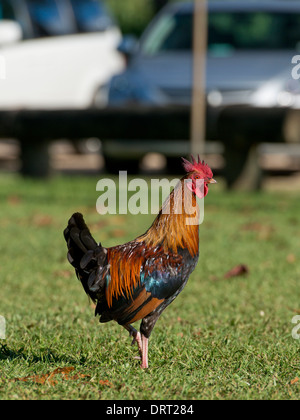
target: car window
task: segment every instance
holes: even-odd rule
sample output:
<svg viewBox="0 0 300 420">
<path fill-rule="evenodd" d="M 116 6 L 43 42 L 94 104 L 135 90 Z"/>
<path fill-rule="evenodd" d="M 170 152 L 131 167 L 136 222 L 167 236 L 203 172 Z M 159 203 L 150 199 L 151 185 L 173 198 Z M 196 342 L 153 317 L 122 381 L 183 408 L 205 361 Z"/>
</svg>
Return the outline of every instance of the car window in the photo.
<svg viewBox="0 0 300 420">
<path fill-rule="evenodd" d="M 76 32 L 75 22 L 72 22 L 72 11 L 65 1 L 58 2 L 54 0 L 26 0 L 31 18 L 34 30 L 36 36 L 52 36 L 72 33 Z"/>
<path fill-rule="evenodd" d="M 223 55 L 236 50 L 259 50 L 300 49 L 300 13 L 242 12 L 212 12 L 209 14 L 208 37 L 208 48 L 211 53 L 218 55 Z M 193 37 L 192 31 L 193 23 L 192 13 L 179 13 L 174 15 L 162 15 L 160 19 L 154 24 L 142 42 L 141 47 L 141 53 L 144 55 L 152 55 L 174 51 L 184 51 L 192 49 Z"/>
<path fill-rule="evenodd" d="M 211 13 L 209 20 L 209 46 L 210 50 L 221 50 L 225 48 L 236 50 L 263 50 L 294 49 L 300 46 L 300 14 L 293 13 L 276 13 L 257 12 L 253 13 Z"/>
<path fill-rule="evenodd" d="M 142 44 L 142 53 L 146 55 L 152 55 L 168 51 L 191 50 L 192 44 L 192 23 L 193 19 L 191 14 L 176 14 L 174 15 L 164 15 L 151 30 Z"/>
<path fill-rule="evenodd" d="M 71 2 L 74 12 L 79 32 L 92 32 L 101 31 L 105 30 L 113 25 L 113 21 L 103 3 L 98 0 L 71 0 Z"/>
<path fill-rule="evenodd" d="M 0 19 L 14 20 L 16 19 L 14 11 L 12 6 L 9 1 L 7 1 L 3 0 L 5 1 L 0 1 Z"/>
</svg>

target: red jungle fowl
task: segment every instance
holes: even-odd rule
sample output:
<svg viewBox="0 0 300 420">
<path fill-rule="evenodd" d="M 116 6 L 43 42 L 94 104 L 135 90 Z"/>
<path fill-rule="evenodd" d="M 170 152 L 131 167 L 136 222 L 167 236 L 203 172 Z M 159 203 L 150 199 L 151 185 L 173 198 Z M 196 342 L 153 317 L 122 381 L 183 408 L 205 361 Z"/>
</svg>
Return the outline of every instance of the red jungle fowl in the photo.
<svg viewBox="0 0 300 420">
<path fill-rule="evenodd" d="M 133 338 L 133 343 L 137 342 L 141 359 L 141 368 L 148 368 L 148 340 L 156 322 L 164 310 L 178 295 L 183 289 L 190 275 L 196 267 L 199 255 L 199 223 L 187 224 L 187 218 L 193 216 L 199 218 L 199 208 L 196 198 L 202 199 L 208 194 L 208 184 L 215 183 L 211 169 L 199 157 L 197 162 L 192 156 L 192 163 L 183 158 L 183 166 L 187 173 L 180 181 L 166 200 L 151 227 L 142 235 L 127 243 L 109 248 L 104 248 L 94 240 L 80 213 L 75 213 L 69 221 L 64 233 L 68 248 L 68 260 L 73 267 L 87 294 L 96 304 L 95 315 L 100 315 L 100 322 L 104 323 L 113 320 L 117 322 L 125 328 Z M 142 319 L 139 333 L 131 324 Z M 185 184 L 191 193 L 186 194 L 184 190 Z"/>
</svg>

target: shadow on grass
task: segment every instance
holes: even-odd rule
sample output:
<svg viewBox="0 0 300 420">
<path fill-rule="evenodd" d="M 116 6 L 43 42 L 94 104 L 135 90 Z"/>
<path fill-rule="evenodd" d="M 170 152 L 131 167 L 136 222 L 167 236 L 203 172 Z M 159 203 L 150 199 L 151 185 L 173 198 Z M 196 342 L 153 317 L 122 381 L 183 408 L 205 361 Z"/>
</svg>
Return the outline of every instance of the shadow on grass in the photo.
<svg viewBox="0 0 300 420">
<path fill-rule="evenodd" d="M 17 359 L 22 360 L 30 361 L 32 363 L 43 363 L 48 364 L 55 363 L 69 364 L 84 365 L 88 358 L 83 355 L 78 359 L 73 358 L 66 355 L 59 355 L 54 352 L 50 349 L 48 349 L 43 353 L 39 355 L 32 353 L 30 354 L 24 351 L 24 347 L 17 350 L 11 350 L 5 343 L 0 346 L 0 361 L 4 361 L 7 360 L 12 361 Z"/>
<path fill-rule="evenodd" d="M 0 359 L 1 361 L 6 360 L 13 360 L 22 357 L 23 354 L 21 350 L 17 352 L 11 351 L 6 344 L 1 344 L 0 351 Z"/>
</svg>

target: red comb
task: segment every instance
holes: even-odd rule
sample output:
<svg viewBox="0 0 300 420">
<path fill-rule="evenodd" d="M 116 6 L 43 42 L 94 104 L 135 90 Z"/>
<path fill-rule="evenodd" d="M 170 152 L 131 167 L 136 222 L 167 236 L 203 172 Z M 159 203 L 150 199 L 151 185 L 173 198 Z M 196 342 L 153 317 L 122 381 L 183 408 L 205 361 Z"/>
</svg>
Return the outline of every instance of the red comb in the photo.
<svg viewBox="0 0 300 420">
<path fill-rule="evenodd" d="M 198 162 L 192 155 L 191 158 L 192 162 L 191 162 L 184 158 L 182 158 L 183 162 L 183 166 L 186 172 L 197 172 L 204 178 L 211 178 L 213 177 L 213 173 L 209 166 L 204 161 L 201 161 L 199 154 L 198 156 Z"/>
</svg>

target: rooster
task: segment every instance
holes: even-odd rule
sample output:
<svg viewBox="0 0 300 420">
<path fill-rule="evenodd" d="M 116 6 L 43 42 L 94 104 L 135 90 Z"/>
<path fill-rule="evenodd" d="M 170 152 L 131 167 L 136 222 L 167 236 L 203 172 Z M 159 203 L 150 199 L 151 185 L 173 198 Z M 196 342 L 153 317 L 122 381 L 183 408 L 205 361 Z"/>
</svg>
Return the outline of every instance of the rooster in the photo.
<svg viewBox="0 0 300 420">
<path fill-rule="evenodd" d="M 105 248 L 94 240 L 81 214 L 76 212 L 70 219 L 64 233 L 68 249 L 68 260 L 75 269 L 76 274 L 82 284 L 85 291 L 95 304 L 95 316 L 100 315 L 100 322 L 104 323 L 113 320 L 125 328 L 133 339 L 132 344 L 137 343 L 141 360 L 141 368 L 148 368 L 148 340 L 157 320 L 165 309 L 179 294 L 185 286 L 190 275 L 196 267 L 199 255 L 199 223 L 186 223 L 189 218 L 194 217 L 199 220 L 199 206 L 195 197 L 202 199 L 208 194 L 208 184 L 215 183 L 211 169 L 198 156 L 198 161 L 192 156 L 192 163 L 182 157 L 184 169 L 187 173 L 179 182 L 166 200 L 151 227 L 142 235 L 127 243 L 109 248 Z M 141 320 L 140 331 L 136 330 L 131 324 Z"/>
</svg>

